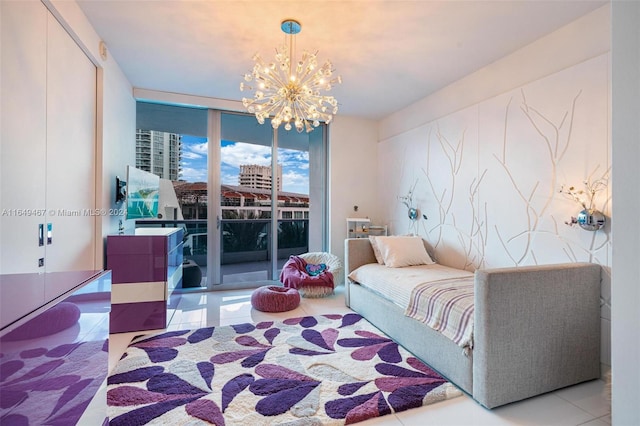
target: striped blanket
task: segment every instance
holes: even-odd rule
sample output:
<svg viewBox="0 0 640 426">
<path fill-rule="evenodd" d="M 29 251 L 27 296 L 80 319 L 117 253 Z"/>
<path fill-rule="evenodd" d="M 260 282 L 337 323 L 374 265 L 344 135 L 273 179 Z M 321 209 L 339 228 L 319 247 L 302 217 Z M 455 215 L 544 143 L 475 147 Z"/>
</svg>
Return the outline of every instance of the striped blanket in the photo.
<svg viewBox="0 0 640 426">
<path fill-rule="evenodd" d="M 469 277 L 446 279 L 419 284 L 412 291 L 411 298 L 404 314 L 424 323 L 447 337 L 463 348 L 465 353 L 469 353 L 473 346 L 474 283 L 473 275 Z"/>
</svg>

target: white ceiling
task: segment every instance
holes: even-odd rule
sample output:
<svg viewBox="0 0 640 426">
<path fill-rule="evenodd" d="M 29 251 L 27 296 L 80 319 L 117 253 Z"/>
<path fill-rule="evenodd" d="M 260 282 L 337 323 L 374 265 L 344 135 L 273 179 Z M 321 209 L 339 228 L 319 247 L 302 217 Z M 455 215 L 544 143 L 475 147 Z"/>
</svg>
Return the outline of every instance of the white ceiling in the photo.
<svg viewBox="0 0 640 426">
<path fill-rule="evenodd" d="M 294 18 L 302 23 L 302 31 L 296 38 L 297 50 L 319 50 L 318 58 L 321 63 L 330 58 L 344 83 L 331 91 L 339 102 L 340 114 L 379 119 L 416 101 L 460 78 L 518 49 L 605 4 L 607 0 L 421 0 L 281 1 L 259 0 L 250 1 L 192 0 L 76 0 L 133 86 L 137 88 L 234 100 L 239 100 L 248 93 L 239 91 L 239 84 L 244 74 L 253 67 L 252 56 L 258 52 L 268 61 L 285 39 L 279 24 L 285 18 Z"/>
</svg>

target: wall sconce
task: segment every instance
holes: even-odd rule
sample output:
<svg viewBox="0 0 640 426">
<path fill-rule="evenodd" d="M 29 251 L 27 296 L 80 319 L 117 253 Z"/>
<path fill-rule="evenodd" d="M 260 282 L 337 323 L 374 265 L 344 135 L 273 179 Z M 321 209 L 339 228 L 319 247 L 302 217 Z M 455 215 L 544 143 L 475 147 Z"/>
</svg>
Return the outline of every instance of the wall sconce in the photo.
<svg viewBox="0 0 640 426">
<path fill-rule="evenodd" d="M 602 228 L 606 222 L 606 218 L 603 213 L 597 210 L 593 209 L 585 209 L 579 212 L 578 217 L 571 217 L 571 220 L 566 222 L 565 223 L 571 226 L 577 224 L 583 229 L 590 231 L 595 231 Z"/>
<path fill-rule="evenodd" d="M 601 212 L 593 207 L 595 195 L 601 190 L 607 187 L 608 178 L 606 176 L 595 181 L 587 180 L 583 182 L 587 190 L 579 190 L 572 186 L 568 187 L 562 186 L 559 192 L 571 199 L 579 203 L 583 209 L 579 212 L 577 217 L 572 216 L 570 221 L 564 223 L 570 226 L 578 225 L 583 229 L 590 231 L 596 231 L 602 228 L 606 222 L 606 216 Z"/>
<path fill-rule="evenodd" d="M 417 184 L 417 180 L 405 196 L 399 196 L 398 198 L 408 209 L 408 217 L 413 221 L 417 220 L 419 216 L 419 210 L 413 206 L 413 192 Z"/>
</svg>

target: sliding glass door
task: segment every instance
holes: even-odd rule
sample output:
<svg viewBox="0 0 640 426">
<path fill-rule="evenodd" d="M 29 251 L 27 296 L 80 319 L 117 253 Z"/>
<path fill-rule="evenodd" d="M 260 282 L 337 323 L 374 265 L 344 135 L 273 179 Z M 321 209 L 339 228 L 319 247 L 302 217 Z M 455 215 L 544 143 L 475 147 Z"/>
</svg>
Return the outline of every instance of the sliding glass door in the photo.
<svg viewBox="0 0 640 426">
<path fill-rule="evenodd" d="M 275 132 L 269 125 L 259 125 L 253 116 L 229 113 L 220 113 L 220 134 L 218 147 L 219 165 L 219 180 L 213 184 L 219 187 L 220 197 L 218 212 L 221 250 L 219 283 L 221 288 L 255 286 L 279 280 L 279 271 L 290 256 L 310 251 L 310 207 L 312 203 L 310 196 L 310 178 L 318 174 L 310 174 L 310 135 L 281 130 Z M 325 204 L 320 196 L 314 203 Z M 320 142 L 324 147 L 324 138 L 316 137 Z M 317 134 L 324 134 L 321 128 L 316 130 Z M 315 221 L 324 222 L 319 216 Z"/>
<path fill-rule="evenodd" d="M 274 159 L 272 131 L 269 127 L 260 125 L 250 116 L 222 113 L 221 118 L 221 137 L 219 142 L 220 158 L 220 193 L 219 204 L 221 223 L 221 284 L 241 285 L 275 280 L 272 264 L 274 245 L 272 240 L 271 223 L 273 206 L 272 199 L 272 185 L 276 189 L 282 184 L 281 169 L 277 166 L 273 174 L 272 167 Z"/>
<path fill-rule="evenodd" d="M 157 219 L 136 220 L 135 226 L 183 227 L 184 235 L 183 289 L 221 289 L 254 287 L 278 281 L 281 268 L 291 255 L 324 250 L 327 244 L 326 128 L 322 125 L 309 134 L 281 129 L 276 131 L 268 124 L 260 125 L 253 116 L 205 109 L 137 102 L 136 167 L 161 176 L 160 211 Z"/>
</svg>

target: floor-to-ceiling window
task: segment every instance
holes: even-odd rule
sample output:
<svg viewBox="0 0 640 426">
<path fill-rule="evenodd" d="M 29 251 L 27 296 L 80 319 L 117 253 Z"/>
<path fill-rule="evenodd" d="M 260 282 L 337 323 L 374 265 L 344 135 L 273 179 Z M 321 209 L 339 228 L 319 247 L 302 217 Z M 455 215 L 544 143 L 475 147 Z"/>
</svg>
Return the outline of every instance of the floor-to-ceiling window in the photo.
<svg viewBox="0 0 640 426">
<path fill-rule="evenodd" d="M 184 258 L 182 287 L 187 288 L 206 288 L 208 284 L 207 246 L 206 241 L 208 226 L 207 206 L 208 200 L 208 111 L 204 109 L 144 102 L 137 102 L 136 156 L 134 167 L 158 175 L 161 180 L 159 197 L 158 218 L 136 221 L 135 227 L 148 226 L 182 227 L 184 231 Z"/>
<path fill-rule="evenodd" d="M 326 163 L 323 149 L 310 149 L 314 143 L 324 146 L 324 127 L 317 128 L 315 139 L 306 133 L 288 132 L 283 129 L 276 131 L 269 125 L 260 125 L 253 116 L 221 112 L 219 142 L 219 178 L 213 184 L 220 187 L 219 211 L 221 235 L 220 275 L 218 283 L 225 287 L 254 285 L 279 279 L 279 271 L 291 255 L 301 254 L 310 250 L 310 223 L 323 223 L 322 209 L 310 210 L 313 204 L 324 205 L 324 195 L 315 193 L 311 196 L 310 188 L 325 187 L 321 181 L 312 185 L 310 181 L 325 175 L 316 173 L 317 165 Z M 315 250 L 322 250 L 322 246 L 316 246 Z"/>
<path fill-rule="evenodd" d="M 155 173 L 170 183 L 163 186 L 165 194 L 161 194 L 159 219 L 150 221 L 142 221 L 135 226 L 179 226 L 185 229 L 183 283 L 184 288 L 219 289 L 250 287 L 279 280 L 279 271 L 291 255 L 326 249 L 326 157 L 327 147 L 325 125 L 308 134 L 272 128 L 269 124 L 261 125 L 250 115 L 138 102 L 137 154 L 136 167 Z"/>
</svg>

